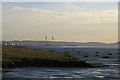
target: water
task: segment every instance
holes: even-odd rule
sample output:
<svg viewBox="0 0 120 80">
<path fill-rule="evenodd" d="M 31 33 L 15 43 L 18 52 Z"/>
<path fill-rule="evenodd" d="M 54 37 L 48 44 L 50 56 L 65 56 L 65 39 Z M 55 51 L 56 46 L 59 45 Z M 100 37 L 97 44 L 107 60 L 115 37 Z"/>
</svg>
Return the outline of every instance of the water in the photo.
<svg viewBox="0 0 120 80">
<path fill-rule="evenodd" d="M 84 60 L 90 63 L 96 63 L 111 64 L 116 64 L 117 61 L 119 61 L 118 56 L 120 54 L 116 54 L 118 53 L 118 47 L 116 46 L 42 46 L 40 47 L 29 47 L 29 48 L 42 50 L 47 51 L 52 51 L 59 54 L 69 54 L 73 56 L 74 57 L 81 58 L 79 59 Z M 111 57 L 106 59 L 102 58 L 104 56 L 108 56 Z M 89 57 L 83 57 L 87 55 Z"/>
<path fill-rule="evenodd" d="M 59 54 L 69 54 L 74 56 L 72 57 L 77 57 L 88 62 L 92 64 L 96 64 L 100 63 L 108 66 L 96 68 L 58 68 L 52 67 L 54 68 L 46 67 L 42 68 L 36 67 L 27 67 L 15 69 L 9 69 L 13 71 L 14 72 L 4 73 L 3 72 L 3 77 L 6 78 L 28 78 L 35 79 L 35 78 L 39 79 L 50 78 L 48 79 L 62 78 L 67 79 L 76 78 L 88 80 L 106 79 L 107 80 L 112 79 L 119 80 L 120 78 L 118 74 L 119 74 L 118 69 L 119 62 L 118 55 L 118 51 L 117 47 L 90 47 L 72 46 L 56 46 L 58 47 L 52 46 L 47 46 L 43 47 L 28 47 L 34 49 L 38 49 L 48 51 L 53 51 Z M 108 56 L 111 58 L 102 58 L 102 56 Z M 86 55 L 89 57 L 84 57 Z M 111 54 L 113 55 L 110 55 Z"/>
<path fill-rule="evenodd" d="M 10 78 L 39 78 L 37 79 L 42 78 L 79 78 L 83 79 L 92 78 L 100 79 L 107 78 L 112 79 L 110 78 L 118 79 L 118 70 L 116 69 L 113 68 L 115 67 L 111 67 L 107 68 L 109 67 L 99 68 L 46 68 L 30 67 L 25 67 L 27 68 L 12 69 L 10 69 L 14 72 L 4 73 L 3 77 Z"/>
</svg>

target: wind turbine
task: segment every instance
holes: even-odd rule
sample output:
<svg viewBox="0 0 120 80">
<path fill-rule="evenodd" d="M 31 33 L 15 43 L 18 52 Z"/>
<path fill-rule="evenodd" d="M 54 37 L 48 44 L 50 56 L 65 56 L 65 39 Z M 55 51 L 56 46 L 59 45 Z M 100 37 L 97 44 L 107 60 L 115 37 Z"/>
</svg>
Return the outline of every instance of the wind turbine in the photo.
<svg viewBox="0 0 120 80">
<path fill-rule="evenodd" d="M 45 41 L 47 41 L 48 37 L 45 37 Z"/>
<path fill-rule="evenodd" d="M 54 40 L 54 37 L 52 35 L 52 40 Z"/>
</svg>

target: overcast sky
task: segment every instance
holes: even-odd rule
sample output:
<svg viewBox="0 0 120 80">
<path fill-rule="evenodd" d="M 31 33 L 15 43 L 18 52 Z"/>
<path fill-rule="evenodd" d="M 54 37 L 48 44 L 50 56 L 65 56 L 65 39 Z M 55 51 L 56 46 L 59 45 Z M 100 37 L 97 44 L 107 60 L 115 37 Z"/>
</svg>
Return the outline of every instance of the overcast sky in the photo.
<svg viewBox="0 0 120 80">
<path fill-rule="evenodd" d="M 3 40 L 44 40 L 44 37 L 47 36 L 50 41 L 52 36 L 54 36 L 57 42 L 58 41 L 69 41 L 88 42 L 117 42 L 118 40 L 118 25 L 117 27 L 118 21 L 118 3 L 83 3 L 79 2 L 75 3 L 69 2 L 70 3 L 66 2 L 65 3 L 61 2 L 56 3 L 54 2 L 35 2 L 37 3 L 30 2 L 32 3 L 24 2 L 26 3 L 20 2 L 15 3 L 3 3 Z"/>
</svg>

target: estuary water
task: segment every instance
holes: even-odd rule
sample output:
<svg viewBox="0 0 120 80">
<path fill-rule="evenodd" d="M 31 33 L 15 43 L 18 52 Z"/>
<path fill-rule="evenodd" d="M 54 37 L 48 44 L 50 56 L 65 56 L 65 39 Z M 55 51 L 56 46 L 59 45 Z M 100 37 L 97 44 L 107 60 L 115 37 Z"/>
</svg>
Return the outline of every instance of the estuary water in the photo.
<svg viewBox="0 0 120 80">
<path fill-rule="evenodd" d="M 71 80 L 69 79 L 75 80 L 73 79 L 95 80 L 99 79 L 106 80 L 112 79 L 116 80 L 120 80 L 119 71 L 119 62 L 120 64 L 118 48 L 114 46 L 115 47 L 107 46 L 109 47 L 103 46 L 38 46 L 40 47 L 36 46 L 38 47 L 28 47 L 26 48 L 37 49 L 47 51 L 51 51 L 56 53 L 59 54 L 69 54 L 73 56 L 74 57 L 81 58 L 79 59 L 84 60 L 89 63 L 94 64 L 101 64 L 105 65 L 104 67 L 90 68 L 65 68 L 47 67 L 26 67 L 14 69 L 9 69 L 13 71 L 14 72 L 3 73 L 3 78 L 27 79 L 29 78 L 30 79 L 46 79 L 44 80 L 51 79 L 57 79 L 62 78 L 62 80 L 66 79 Z M 104 56 L 108 56 L 110 58 L 103 58 Z"/>
</svg>

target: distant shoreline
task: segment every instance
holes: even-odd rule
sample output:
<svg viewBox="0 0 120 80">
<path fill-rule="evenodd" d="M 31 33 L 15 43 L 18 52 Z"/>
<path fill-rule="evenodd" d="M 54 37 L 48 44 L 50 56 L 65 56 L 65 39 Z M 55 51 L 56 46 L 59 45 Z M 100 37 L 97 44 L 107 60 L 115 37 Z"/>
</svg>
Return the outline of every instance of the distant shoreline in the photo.
<svg viewBox="0 0 120 80">
<path fill-rule="evenodd" d="M 66 42 L 52 41 L 2 41 L 2 45 L 18 45 L 19 47 L 19 45 L 23 46 L 21 45 L 28 46 L 32 45 L 37 46 L 116 46 L 120 43 L 118 42 L 114 43 L 110 43 L 96 42 L 84 42 L 86 43 L 80 42 Z"/>
</svg>

